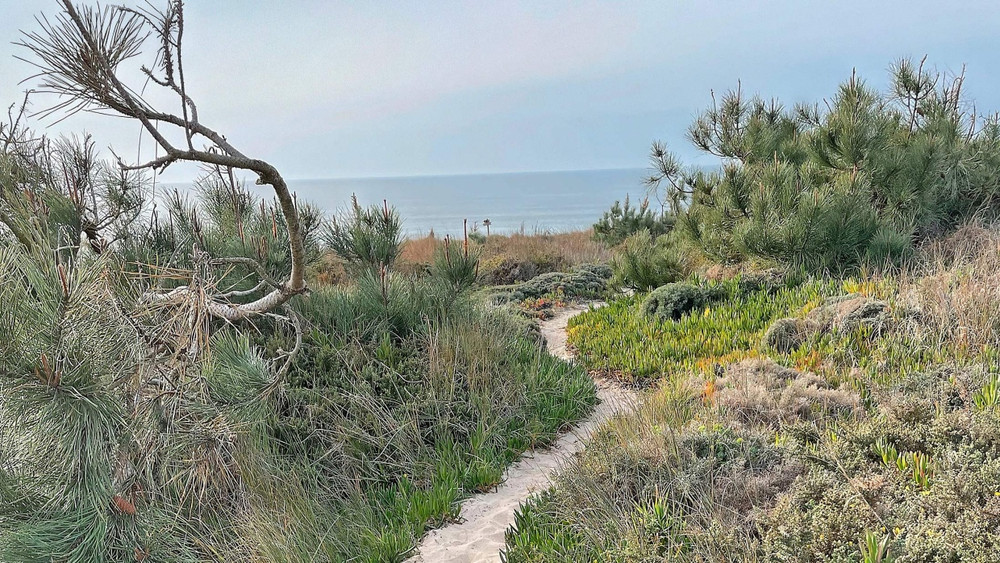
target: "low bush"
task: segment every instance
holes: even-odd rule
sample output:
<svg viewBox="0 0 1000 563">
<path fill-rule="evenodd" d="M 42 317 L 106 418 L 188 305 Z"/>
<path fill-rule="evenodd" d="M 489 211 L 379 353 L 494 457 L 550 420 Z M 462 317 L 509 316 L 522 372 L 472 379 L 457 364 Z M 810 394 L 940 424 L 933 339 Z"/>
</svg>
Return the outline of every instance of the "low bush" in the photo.
<svg viewBox="0 0 1000 563">
<path fill-rule="evenodd" d="M 763 336 L 763 341 L 766 346 L 781 353 L 789 353 L 800 347 L 810 336 L 819 332 L 818 327 L 803 319 L 793 318 L 781 318 L 772 323 Z"/>
<path fill-rule="evenodd" d="M 680 252 L 663 236 L 655 238 L 645 229 L 628 237 L 616 251 L 611 263 L 613 274 L 611 283 L 613 287 L 625 288 L 637 291 L 647 291 L 684 278 L 690 273 L 689 268 Z"/>
<path fill-rule="evenodd" d="M 804 421 L 818 422 L 821 417 L 839 418 L 858 412 L 861 406 L 858 395 L 852 388 L 840 389 L 815 374 L 784 367 L 771 360 L 758 358 L 734 363 L 723 369 L 720 377 L 713 381 L 712 402 L 724 411 L 733 424 L 743 425 L 748 428 L 764 427 L 779 431 L 786 426 Z"/>
<path fill-rule="evenodd" d="M 807 313 L 804 318 L 782 318 L 771 325 L 764 336 L 765 344 L 781 353 L 790 353 L 809 339 L 833 331 L 844 333 L 850 333 L 862 326 L 867 326 L 873 332 L 881 329 L 888 316 L 888 307 L 886 303 L 860 295 L 848 294 L 827 299 Z"/>
<path fill-rule="evenodd" d="M 644 199 L 638 208 L 631 206 L 630 199 L 626 196 L 623 207 L 620 201 L 616 201 L 612 206 L 593 227 L 594 238 L 609 246 L 616 246 L 637 232 L 646 230 L 655 238 L 672 230 L 675 220 L 674 216 L 664 210 L 657 214 L 650 209 L 648 198 Z"/>
<path fill-rule="evenodd" d="M 502 310 L 485 307 L 473 296 L 461 295 L 446 308 L 438 307 L 438 284 L 395 276 L 390 286 L 391 309 L 385 309 L 375 282 L 367 292 L 363 281 L 350 290 L 328 288 L 317 290 L 297 306 L 310 325 L 290 377 L 276 435 L 289 456 L 311 460 L 337 522 L 322 543 L 333 550 L 332 560 L 401 561 L 428 528 L 459 518 L 461 498 L 499 485 L 504 468 L 524 450 L 549 443 L 566 423 L 584 415 L 595 402 L 593 384 L 583 371 L 546 354 L 523 321 Z M 287 340 L 277 334 L 266 344 L 272 349 L 289 347 Z"/>
<path fill-rule="evenodd" d="M 526 282 L 506 287 L 497 288 L 491 291 L 494 300 L 505 302 L 519 303 L 529 299 L 538 299 L 548 297 L 554 297 L 560 299 L 595 299 L 603 297 L 608 291 L 608 282 L 611 272 L 609 266 L 586 264 L 571 272 L 553 272 L 540 275 Z"/>
<path fill-rule="evenodd" d="M 483 282 L 488 285 L 510 285 L 527 281 L 541 274 L 561 268 L 563 263 L 559 261 L 523 261 L 504 255 L 499 255 L 483 261 Z"/>
<path fill-rule="evenodd" d="M 684 315 L 690 313 L 707 305 L 723 296 L 721 288 L 715 287 L 709 287 L 689 282 L 676 282 L 659 287 L 648 294 L 642 302 L 642 309 L 644 314 L 652 318 L 663 321 L 670 320 L 678 320 Z"/>
<path fill-rule="evenodd" d="M 751 293 L 760 291 L 764 291 L 770 293 L 775 293 L 785 287 L 791 287 L 796 285 L 802 281 L 797 276 L 791 275 L 783 270 L 774 268 L 758 271 L 744 272 L 738 276 L 737 287 L 738 291 L 744 293 Z"/>
</svg>

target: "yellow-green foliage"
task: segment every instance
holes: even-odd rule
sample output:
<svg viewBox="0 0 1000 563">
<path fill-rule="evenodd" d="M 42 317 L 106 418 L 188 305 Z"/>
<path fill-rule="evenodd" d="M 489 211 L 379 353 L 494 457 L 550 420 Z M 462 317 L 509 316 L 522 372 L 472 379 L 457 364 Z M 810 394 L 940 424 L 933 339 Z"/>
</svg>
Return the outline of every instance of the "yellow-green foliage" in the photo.
<svg viewBox="0 0 1000 563">
<path fill-rule="evenodd" d="M 763 291 L 739 293 L 735 282 L 727 282 L 727 290 L 737 294 L 735 298 L 720 302 L 677 321 L 661 320 L 643 314 L 641 296 L 622 299 L 602 308 L 579 315 L 570 321 L 569 342 L 577 349 L 579 361 L 589 369 L 615 375 L 626 381 L 641 382 L 679 372 L 710 366 L 714 363 L 754 355 L 763 334 L 773 320 L 786 316 L 810 302 L 835 291 L 835 283 L 811 282 L 793 289 L 783 289 L 773 293 Z"/>
</svg>

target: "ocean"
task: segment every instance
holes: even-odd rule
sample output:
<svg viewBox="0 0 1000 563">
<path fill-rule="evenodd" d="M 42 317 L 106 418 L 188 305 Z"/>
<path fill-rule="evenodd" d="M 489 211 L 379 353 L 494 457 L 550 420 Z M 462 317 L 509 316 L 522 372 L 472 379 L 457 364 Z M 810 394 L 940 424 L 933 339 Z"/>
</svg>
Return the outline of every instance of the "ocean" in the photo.
<svg viewBox="0 0 1000 563">
<path fill-rule="evenodd" d="M 625 169 L 463 175 L 341 179 L 290 180 L 289 185 L 299 198 L 309 201 L 331 214 L 347 208 L 352 194 L 356 194 L 361 205 L 381 204 L 384 199 L 398 210 L 403 220 L 405 233 L 410 237 L 420 237 L 432 231 L 439 236 L 461 234 L 464 219 L 484 233 L 483 220 L 490 219 L 490 232 L 499 234 L 572 231 L 591 227 L 614 202 L 630 195 L 633 201 L 641 200 L 647 194 L 642 179 L 650 173 L 646 168 Z M 260 188 L 251 188 L 258 194 Z"/>
</svg>

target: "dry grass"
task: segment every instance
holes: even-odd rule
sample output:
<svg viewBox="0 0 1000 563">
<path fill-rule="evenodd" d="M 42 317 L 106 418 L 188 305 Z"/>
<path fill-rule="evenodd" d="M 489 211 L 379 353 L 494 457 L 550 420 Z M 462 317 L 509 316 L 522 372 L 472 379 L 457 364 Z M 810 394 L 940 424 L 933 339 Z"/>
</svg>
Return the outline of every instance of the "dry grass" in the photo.
<svg viewBox="0 0 1000 563">
<path fill-rule="evenodd" d="M 480 271 L 487 283 L 503 284 L 527 280 L 539 274 L 554 271 L 565 271 L 581 264 L 596 263 L 604 264 L 610 261 L 612 254 L 610 249 L 593 239 L 591 229 L 564 233 L 518 233 L 507 235 L 491 235 L 482 243 L 471 243 L 482 251 Z M 409 239 L 404 242 L 400 260 L 401 269 L 405 271 L 415 271 L 432 262 L 435 248 L 441 243 L 441 239 L 432 234 L 421 238 Z"/>
<path fill-rule="evenodd" d="M 537 233 L 533 234 L 517 233 L 509 235 L 492 235 L 483 243 L 475 245 L 483 250 L 483 259 L 487 261 L 499 257 L 508 257 L 525 261 L 545 257 L 553 257 L 569 266 L 587 263 L 607 263 L 612 255 L 611 249 L 594 240 L 592 229 L 562 233 Z M 407 239 L 404 243 L 400 261 L 412 264 L 427 264 L 432 260 L 434 250 L 443 239 L 431 234 L 420 238 Z"/>
<path fill-rule="evenodd" d="M 400 262 L 407 264 L 431 264 L 434 252 L 438 245 L 443 241 L 432 233 L 420 238 L 409 238 L 404 241 L 399 259 Z"/>
<path fill-rule="evenodd" d="M 492 235 L 483 242 L 470 241 L 471 248 L 481 250 L 479 271 L 484 283 L 491 285 L 504 285 L 528 280 L 540 274 L 557 271 L 567 271 L 583 264 L 607 264 L 612 259 L 612 250 L 594 240 L 592 229 L 562 233 L 518 233 L 507 235 Z M 433 260 L 435 250 L 443 243 L 443 238 L 431 234 L 418 238 L 409 238 L 404 241 L 396 267 L 400 272 L 411 274 L 426 272 Z M 308 272 L 310 284 L 316 287 L 340 285 L 346 281 L 347 277 L 341 262 L 332 252 L 326 252 Z"/>
<path fill-rule="evenodd" d="M 499 236 L 491 236 L 484 245 L 484 257 L 488 259 L 499 256 L 508 256 L 514 259 L 528 259 L 538 256 L 554 256 L 569 267 L 587 263 L 606 263 L 610 260 L 612 253 L 606 246 L 594 240 L 592 230 L 588 230 L 551 234 L 518 234 Z"/>
<path fill-rule="evenodd" d="M 901 294 L 919 316 L 920 324 L 941 342 L 950 340 L 974 352 L 988 346 L 995 346 L 1000 340 L 1000 231 L 997 227 L 972 224 L 963 227 L 950 236 L 934 242 L 923 249 L 921 263 L 905 276 L 901 284 Z"/>
<path fill-rule="evenodd" d="M 729 366 L 724 377 L 717 382 L 716 403 L 728 411 L 733 420 L 749 427 L 764 426 L 778 430 L 784 425 L 800 420 L 813 420 L 819 417 L 848 414 L 860 408 L 860 402 L 856 393 L 833 387 L 825 380 L 813 374 L 782 367 L 770 360 L 748 360 Z"/>
</svg>

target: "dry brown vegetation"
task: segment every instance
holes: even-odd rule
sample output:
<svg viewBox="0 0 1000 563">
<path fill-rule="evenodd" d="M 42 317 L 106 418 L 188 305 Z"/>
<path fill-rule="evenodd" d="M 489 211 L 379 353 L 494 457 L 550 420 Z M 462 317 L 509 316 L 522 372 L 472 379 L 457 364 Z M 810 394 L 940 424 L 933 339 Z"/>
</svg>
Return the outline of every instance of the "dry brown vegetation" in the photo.
<svg viewBox="0 0 1000 563">
<path fill-rule="evenodd" d="M 582 264 L 608 262 L 612 254 L 611 250 L 601 243 L 594 240 L 590 229 L 563 233 L 518 233 L 507 235 L 492 235 L 481 242 L 472 242 L 473 246 L 481 251 L 480 273 L 487 284 L 506 284 L 527 280 L 542 273 L 567 270 Z M 418 270 L 432 263 L 434 250 L 441 244 L 443 239 L 432 234 L 421 238 L 409 239 L 404 243 L 400 261 L 404 269 Z"/>
<path fill-rule="evenodd" d="M 1000 342 L 1000 230 L 977 224 L 971 224 L 963 227 L 950 236 L 929 244 L 922 254 L 922 262 L 902 281 L 901 294 L 907 304 L 913 308 L 922 327 L 930 332 L 940 341 L 954 341 L 967 348 L 980 351 L 986 346 Z"/>
<path fill-rule="evenodd" d="M 714 403 L 727 411 L 734 421 L 749 427 L 762 426 L 780 430 L 782 426 L 802 420 L 813 420 L 819 415 L 841 415 L 853 413 L 860 405 L 857 394 L 847 390 L 833 387 L 828 381 L 814 374 L 784 367 L 768 359 L 749 359 L 732 365 L 727 368 L 723 377 L 714 383 Z"/>
</svg>

